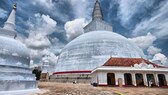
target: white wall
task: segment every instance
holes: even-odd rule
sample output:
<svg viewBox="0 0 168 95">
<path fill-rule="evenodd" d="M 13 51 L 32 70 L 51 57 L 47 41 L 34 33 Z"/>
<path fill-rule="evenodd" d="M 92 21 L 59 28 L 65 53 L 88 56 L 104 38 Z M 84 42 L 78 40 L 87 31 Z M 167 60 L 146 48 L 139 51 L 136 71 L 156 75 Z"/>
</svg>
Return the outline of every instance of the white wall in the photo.
<svg viewBox="0 0 168 95">
<path fill-rule="evenodd" d="M 122 80 L 122 84 L 125 85 L 124 77 L 124 73 L 122 72 L 115 72 L 115 75 L 116 85 L 118 85 L 118 79 L 121 78 Z"/>
<path fill-rule="evenodd" d="M 98 72 L 98 78 L 97 76 L 98 80 L 98 84 L 108 85 L 107 84 L 107 73 L 105 72 Z"/>
</svg>

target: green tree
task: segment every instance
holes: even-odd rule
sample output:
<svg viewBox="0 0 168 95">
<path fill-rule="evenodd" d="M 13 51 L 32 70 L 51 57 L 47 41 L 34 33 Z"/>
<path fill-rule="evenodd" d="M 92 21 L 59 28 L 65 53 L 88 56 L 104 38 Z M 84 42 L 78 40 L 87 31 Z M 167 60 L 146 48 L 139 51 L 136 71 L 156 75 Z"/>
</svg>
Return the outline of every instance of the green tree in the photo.
<svg viewBox="0 0 168 95">
<path fill-rule="evenodd" d="M 41 72 L 41 70 L 36 67 L 35 67 L 32 72 L 34 75 L 35 73 L 36 79 L 36 80 L 40 80 Z"/>
</svg>

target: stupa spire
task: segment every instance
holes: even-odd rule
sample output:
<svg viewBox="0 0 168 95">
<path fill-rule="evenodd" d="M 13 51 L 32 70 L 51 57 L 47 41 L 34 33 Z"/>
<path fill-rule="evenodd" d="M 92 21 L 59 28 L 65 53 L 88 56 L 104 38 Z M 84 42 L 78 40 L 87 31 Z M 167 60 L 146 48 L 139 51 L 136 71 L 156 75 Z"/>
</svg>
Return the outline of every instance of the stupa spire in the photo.
<svg viewBox="0 0 168 95">
<path fill-rule="evenodd" d="M 92 20 L 89 24 L 84 27 L 84 32 L 87 33 L 85 32 L 97 31 L 101 30 L 106 31 L 112 31 L 112 26 L 104 21 L 103 18 L 103 16 L 99 1 L 97 0 L 96 0 L 93 11 L 92 16 Z"/>
<path fill-rule="evenodd" d="M 100 5 L 98 0 L 96 0 L 96 2 L 94 6 L 94 9 L 92 15 L 92 20 L 102 20 L 103 18 L 103 17 Z"/>
<path fill-rule="evenodd" d="M 17 6 L 15 3 L 13 6 L 13 9 L 8 18 L 6 22 L 5 23 L 4 27 L 2 28 L 9 30 L 15 31 L 16 27 L 15 26 L 15 17 Z"/>
</svg>

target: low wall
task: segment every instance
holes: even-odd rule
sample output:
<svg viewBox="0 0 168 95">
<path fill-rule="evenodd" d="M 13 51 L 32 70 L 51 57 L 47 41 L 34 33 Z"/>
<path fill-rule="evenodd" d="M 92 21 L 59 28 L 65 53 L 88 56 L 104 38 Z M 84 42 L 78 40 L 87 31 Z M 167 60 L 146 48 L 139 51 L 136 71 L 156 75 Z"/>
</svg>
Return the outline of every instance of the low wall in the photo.
<svg viewBox="0 0 168 95">
<path fill-rule="evenodd" d="M 62 76 L 58 75 L 60 76 L 56 75 L 51 75 L 49 79 L 49 81 L 54 82 L 68 83 L 75 83 L 73 82 L 78 83 L 89 83 L 90 85 L 91 81 L 91 77 L 87 75 L 80 76 L 75 74 L 76 75 L 64 75 Z"/>
</svg>

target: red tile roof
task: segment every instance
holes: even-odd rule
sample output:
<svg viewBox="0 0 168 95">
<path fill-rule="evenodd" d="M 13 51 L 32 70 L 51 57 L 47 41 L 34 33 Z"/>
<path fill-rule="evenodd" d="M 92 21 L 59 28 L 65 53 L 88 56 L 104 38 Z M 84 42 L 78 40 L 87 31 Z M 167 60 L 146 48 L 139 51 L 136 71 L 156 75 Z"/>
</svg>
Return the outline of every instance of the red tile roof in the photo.
<svg viewBox="0 0 168 95">
<path fill-rule="evenodd" d="M 135 65 L 133 64 L 139 64 L 143 62 L 143 60 L 146 64 L 150 64 L 154 66 L 155 67 L 163 67 L 156 64 L 142 58 L 112 58 L 112 57 L 102 66 L 123 66 L 130 67 Z"/>
</svg>

